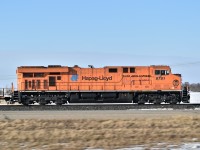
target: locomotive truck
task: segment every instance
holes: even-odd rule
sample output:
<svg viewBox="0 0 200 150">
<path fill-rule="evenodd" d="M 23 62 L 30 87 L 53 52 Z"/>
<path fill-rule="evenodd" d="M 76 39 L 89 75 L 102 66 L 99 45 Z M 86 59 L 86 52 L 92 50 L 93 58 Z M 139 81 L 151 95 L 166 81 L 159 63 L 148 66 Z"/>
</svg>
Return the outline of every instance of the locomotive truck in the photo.
<svg viewBox="0 0 200 150">
<path fill-rule="evenodd" d="M 35 103 L 42 105 L 53 103 L 60 105 L 67 103 L 94 103 L 98 102 L 123 103 L 133 103 L 142 104 L 149 103 L 158 104 L 163 103 L 176 104 L 181 102 L 185 103 L 189 103 L 190 99 L 188 87 L 182 87 L 182 83 L 181 74 L 173 74 L 170 67 L 162 65 L 140 66 L 107 66 L 100 68 L 94 68 L 91 64 L 87 68 L 83 68 L 76 65 L 72 67 L 57 65 L 51 65 L 47 66 L 21 66 L 17 68 L 17 90 L 13 92 L 11 100 L 16 101 L 24 105 L 27 105 Z"/>
</svg>

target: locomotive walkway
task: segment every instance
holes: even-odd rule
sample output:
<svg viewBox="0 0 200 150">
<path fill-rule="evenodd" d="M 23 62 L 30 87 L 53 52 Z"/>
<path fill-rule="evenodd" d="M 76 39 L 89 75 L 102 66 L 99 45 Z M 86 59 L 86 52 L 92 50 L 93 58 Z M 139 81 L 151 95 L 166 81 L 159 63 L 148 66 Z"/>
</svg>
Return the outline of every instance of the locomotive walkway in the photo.
<svg viewBox="0 0 200 150">
<path fill-rule="evenodd" d="M 145 109 L 149 110 L 152 109 L 159 109 L 157 110 L 164 109 L 174 110 L 177 109 L 199 109 L 200 111 L 200 104 L 178 104 L 174 105 L 166 104 L 157 105 L 151 104 L 140 105 L 134 104 L 70 104 L 66 105 L 62 105 L 60 106 L 54 105 L 43 105 L 45 106 L 37 105 L 31 105 L 27 106 L 21 105 L 0 105 L 0 111 L 62 111 L 81 110 L 122 110 L 127 110 L 136 109 L 140 110 Z"/>
</svg>

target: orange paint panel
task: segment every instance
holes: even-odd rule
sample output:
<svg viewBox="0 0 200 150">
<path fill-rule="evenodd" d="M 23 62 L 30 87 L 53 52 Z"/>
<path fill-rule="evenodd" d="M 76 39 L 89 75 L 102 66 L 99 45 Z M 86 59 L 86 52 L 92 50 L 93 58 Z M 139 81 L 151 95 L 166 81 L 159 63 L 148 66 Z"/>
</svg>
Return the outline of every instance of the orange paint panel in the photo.
<svg viewBox="0 0 200 150">
<path fill-rule="evenodd" d="M 91 68 L 69 67 L 30 67 L 18 67 L 17 71 L 18 81 L 18 90 L 69 90 L 93 91 L 97 91 L 124 90 L 128 91 L 141 90 L 181 90 L 181 76 L 179 75 L 172 74 L 170 66 L 109 66 L 102 68 Z"/>
<path fill-rule="evenodd" d="M 88 85 L 80 85 L 79 88 L 80 91 L 88 91 L 92 88 Z"/>
</svg>

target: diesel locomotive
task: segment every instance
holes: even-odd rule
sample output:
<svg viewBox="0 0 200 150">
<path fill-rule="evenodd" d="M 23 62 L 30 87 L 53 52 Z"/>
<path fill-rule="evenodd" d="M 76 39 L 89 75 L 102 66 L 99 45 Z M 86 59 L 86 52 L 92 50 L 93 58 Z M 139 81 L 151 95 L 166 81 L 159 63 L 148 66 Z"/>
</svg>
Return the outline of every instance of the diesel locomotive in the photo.
<svg viewBox="0 0 200 150">
<path fill-rule="evenodd" d="M 96 103 L 100 102 L 121 103 L 133 103 L 142 104 L 149 103 L 158 104 L 163 103 L 176 104 L 181 102 L 185 103 L 189 103 L 190 99 L 188 87 L 182 87 L 182 83 L 181 74 L 173 74 L 170 67 L 162 65 L 140 66 L 107 66 L 100 68 L 94 68 L 91 64 L 87 68 L 83 68 L 76 65 L 72 67 L 56 65 L 51 65 L 47 66 L 21 66 L 17 68 L 17 90 L 14 91 L 11 99 L 25 105 L 36 103 L 43 105 L 53 103 L 60 105 L 67 103 Z"/>
</svg>

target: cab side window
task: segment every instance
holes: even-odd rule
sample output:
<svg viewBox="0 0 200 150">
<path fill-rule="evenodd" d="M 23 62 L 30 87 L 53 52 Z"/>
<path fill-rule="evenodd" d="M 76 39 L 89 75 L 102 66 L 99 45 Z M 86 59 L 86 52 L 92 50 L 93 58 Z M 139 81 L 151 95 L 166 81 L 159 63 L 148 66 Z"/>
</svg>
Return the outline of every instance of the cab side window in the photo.
<svg viewBox="0 0 200 150">
<path fill-rule="evenodd" d="M 166 71 L 165 70 L 161 70 L 161 75 L 166 75 Z"/>
<path fill-rule="evenodd" d="M 161 73 L 161 71 L 159 70 L 155 70 L 155 75 L 160 75 Z"/>
<path fill-rule="evenodd" d="M 155 75 L 169 75 L 169 70 L 155 70 Z"/>
</svg>

